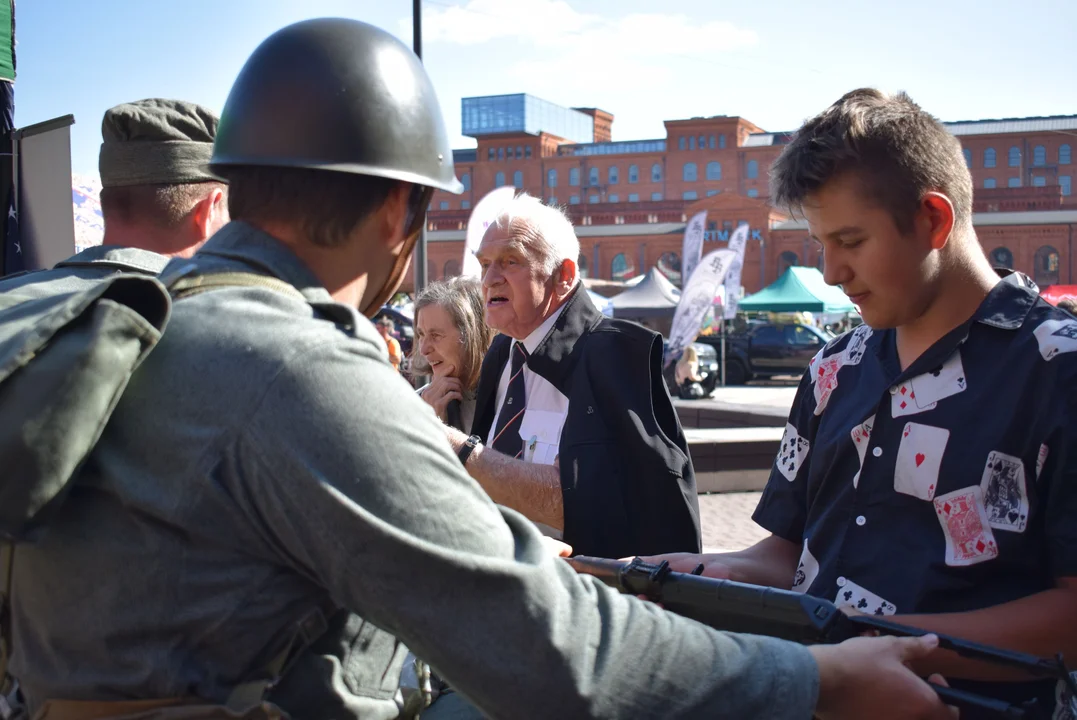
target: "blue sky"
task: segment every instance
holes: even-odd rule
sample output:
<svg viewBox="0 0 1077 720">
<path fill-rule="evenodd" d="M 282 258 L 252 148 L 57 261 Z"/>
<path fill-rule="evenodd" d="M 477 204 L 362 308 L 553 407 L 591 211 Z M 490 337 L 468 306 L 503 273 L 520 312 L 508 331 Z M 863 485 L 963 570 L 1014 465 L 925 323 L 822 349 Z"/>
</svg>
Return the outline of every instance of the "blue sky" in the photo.
<svg viewBox="0 0 1077 720">
<path fill-rule="evenodd" d="M 527 92 L 566 106 L 597 106 L 615 114 L 614 140 L 664 137 L 663 120 L 722 114 L 741 115 L 770 131 L 791 129 L 848 90 L 863 85 L 907 91 L 924 107 L 945 120 L 1077 113 L 1077 86 L 1073 72 L 1077 2 L 1066 0 L 908 0 L 870 4 L 848 0 L 773 0 L 763 3 L 691 0 L 663 3 L 639 0 L 427 0 L 424 4 L 424 56 L 457 148 L 475 145 L 459 135 L 461 96 Z M 76 173 L 96 174 L 102 112 L 112 105 L 152 95 L 197 101 L 219 112 L 241 64 L 261 40 L 287 23 L 318 16 L 352 17 L 376 24 L 411 42 L 411 0 L 187 0 L 180 2 L 117 0 L 22 0 L 17 6 L 16 124 L 22 126 L 70 113 L 77 119 L 72 131 L 73 168 Z"/>
</svg>

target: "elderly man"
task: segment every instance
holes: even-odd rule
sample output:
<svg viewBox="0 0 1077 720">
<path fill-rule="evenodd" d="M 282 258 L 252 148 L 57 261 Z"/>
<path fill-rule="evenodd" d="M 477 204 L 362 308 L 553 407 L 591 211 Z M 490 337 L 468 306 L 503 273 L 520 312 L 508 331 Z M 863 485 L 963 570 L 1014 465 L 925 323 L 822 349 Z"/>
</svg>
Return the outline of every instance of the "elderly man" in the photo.
<svg viewBox="0 0 1077 720">
<path fill-rule="evenodd" d="M 468 469 L 495 501 L 561 533 L 577 553 L 610 557 L 657 552 L 699 550 L 701 542 L 694 475 L 683 432 L 661 377 L 662 342 L 660 336 L 635 324 L 603 317 L 581 288 L 577 264 L 579 244 L 570 222 L 561 211 L 523 194 L 506 206 L 487 232 L 476 254 L 482 267 L 487 323 L 503 334 L 496 338 L 482 366 L 472 438 L 452 430 L 450 439 Z"/>
<path fill-rule="evenodd" d="M 104 112 L 99 167 L 102 186 L 101 199 L 105 230 L 102 246 L 90 248 L 58 264 L 51 270 L 22 274 L 1 284 L 0 291 L 34 284 L 36 293 L 72 290 L 87 282 L 118 271 L 155 274 L 161 271 L 171 257 L 189 257 L 228 220 L 225 183 L 207 170 L 219 119 L 206 108 L 184 101 L 153 98 L 122 104 Z"/>
</svg>

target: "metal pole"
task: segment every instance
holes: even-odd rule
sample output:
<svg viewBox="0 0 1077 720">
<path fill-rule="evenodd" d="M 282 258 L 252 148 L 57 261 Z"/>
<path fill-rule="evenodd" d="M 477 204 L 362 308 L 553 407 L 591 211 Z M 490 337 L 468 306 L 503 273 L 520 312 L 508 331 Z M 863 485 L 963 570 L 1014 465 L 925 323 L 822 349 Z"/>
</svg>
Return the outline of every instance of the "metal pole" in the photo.
<svg viewBox="0 0 1077 720">
<path fill-rule="evenodd" d="M 414 282 L 416 295 L 426 287 L 429 281 L 427 255 L 427 224 L 424 219 L 414 252 Z M 413 0 L 413 51 L 422 60 L 421 0 Z M 427 212 L 424 207 L 421 212 Z"/>
<path fill-rule="evenodd" d="M 724 316 L 724 305 L 723 307 L 723 316 L 720 325 L 720 340 L 721 362 L 720 366 L 721 378 L 721 386 L 726 387 L 726 322 Z M 726 301 L 728 303 L 728 296 Z"/>
</svg>

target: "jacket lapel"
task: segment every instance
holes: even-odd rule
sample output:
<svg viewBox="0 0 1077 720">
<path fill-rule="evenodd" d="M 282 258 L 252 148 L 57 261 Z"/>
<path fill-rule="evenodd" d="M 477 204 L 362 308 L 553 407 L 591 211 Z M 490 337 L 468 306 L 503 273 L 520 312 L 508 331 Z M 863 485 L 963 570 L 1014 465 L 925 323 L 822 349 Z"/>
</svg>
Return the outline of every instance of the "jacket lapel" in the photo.
<svg viewBox="0 0 1077 720">
<path fill-rule="evenodd" d="M 486 441 L 496 412 L 495 404 L 498 385 L 504 368 L 508 360 L 512 340 L 508 336 L 499 334 L 495 338 L 483 360 L 477 392 L 475 416 L 471 430 L 472 434 L 478 435 Z"/>
<path fill-rule="evenodd" d="M 529 369 L 547 380 L 564 395 L 570 396 L 572 372 L 582 352 L 582 345 L 578 343 L 580 338 L 597 326 L 603 317 L 590 300 L 581 282 L 566 302 L 565 308 L 548 334 L 530 356 L 528 363 Z"/>
</svg>

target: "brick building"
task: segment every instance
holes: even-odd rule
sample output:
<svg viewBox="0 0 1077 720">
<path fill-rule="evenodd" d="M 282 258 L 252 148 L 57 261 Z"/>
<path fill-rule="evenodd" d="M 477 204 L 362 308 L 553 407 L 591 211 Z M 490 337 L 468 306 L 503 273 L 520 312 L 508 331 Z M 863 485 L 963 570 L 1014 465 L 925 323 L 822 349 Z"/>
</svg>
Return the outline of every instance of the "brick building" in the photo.
<svg viewBox="0 0 1077 720">
<path fill-rule="evenodd" d="M 665 121 L 665 138 L 616 142 L 612 140 L 613 114 L 594 108 L 566 108 L 523 94 L 463 99 L 463 133 L 477 140 L 476 149 L 454 151 L 456 171 L 466 189 L 461 197 L 438 191 L 433 197 L 428 218 L 428 273 L 431 280 L 460 273 L 465 226 L 472 206 L 493 188 L 509 184 L 567 209 L 581 242 L 580 268 L 588 277 L 626 281 L 656 265 L 679 284 L 682 236 L 686 220 L 701 209 L 708 209 L 708 230 L 703 253 L 723 245 L 731 229 L 746 221 L 751 229 L 742 278 L 748 294 L 775 280 L 790 264 L 818 266 L 822 261 L 802 222 L 792 220 L 767 205 L 767 170 L 792 133 L 768 133 L 742 117 L 724 116 Z M 1071 184 L 1076 173 L 1071 150 L 1077 143 L 1077 115 L 946 123 L 962 143 L 975 185 L 974 222 L 979 238 L 993 261 L 1025 272 L 1042 285 L 1074 283 L 1072 246 L 1077 207 Z"/>
</svg>

